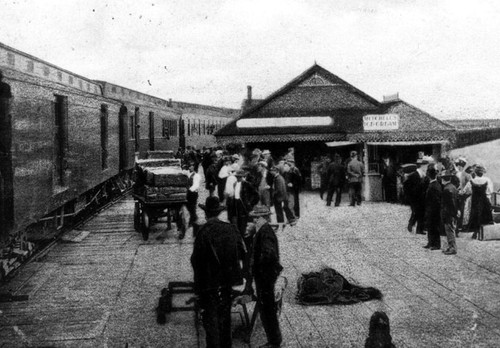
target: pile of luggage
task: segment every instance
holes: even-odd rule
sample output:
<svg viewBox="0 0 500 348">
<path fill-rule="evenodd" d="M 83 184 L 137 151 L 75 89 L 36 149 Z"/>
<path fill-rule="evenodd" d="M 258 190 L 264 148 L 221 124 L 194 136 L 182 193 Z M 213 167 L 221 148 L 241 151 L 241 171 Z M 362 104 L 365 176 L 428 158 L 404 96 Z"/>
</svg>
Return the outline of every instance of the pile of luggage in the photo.
<svg viewBox="0 0 500 348">
<path fill-rule="evenodd" d="M 162 159 L 145 159 L 136 161 L 134 193 L 145 198 L 143 199 L 148 202 L 155 201 L 185 201 L 188 187 L 188 176 L 181 168 L 181 160 L 172 158 Z"/>
</svg>

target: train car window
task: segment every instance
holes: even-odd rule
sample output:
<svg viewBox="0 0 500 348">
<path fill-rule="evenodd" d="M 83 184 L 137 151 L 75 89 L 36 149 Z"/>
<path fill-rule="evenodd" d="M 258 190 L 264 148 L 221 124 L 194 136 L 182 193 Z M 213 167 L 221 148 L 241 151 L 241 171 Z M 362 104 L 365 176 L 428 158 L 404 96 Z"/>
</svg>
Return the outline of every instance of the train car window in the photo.
<svg viewBox="0 0 500 348">
<path fill-rule="evenodd" d="M 30 59 L 27 63 L 27 71 L 30 72 L 34 72 L 34 62 L 31 60 Z"/>
<path fill-rule="evenodd" d="M 171 135 L 174 136 L 178 136 L 178 122 L 176 120 L 173 120 L 171 121 L 172 125 L 170 128 L 171 130 Z"/>
<path fill-rule="evenodd" d="M 162 119 L 162 137 L 168 139 L 169 139 L 169 133 L 168 124 L 168 120 Z"/>
<path fill-rule="evenodd" d="M 7 52 L 7 63 L 11 66 L 15 66 L 15 56 L 14 54 L 9 52 L 8 54 Z"/>
<path fill-rule="evenodd" d="M 101 166 L 102 170 L 104 170 L 108 168 L 108 107 L 106 104 L 102 104 L 101 107 L 101 119 L 100 117 L 101 123 Z"/>
</svg>

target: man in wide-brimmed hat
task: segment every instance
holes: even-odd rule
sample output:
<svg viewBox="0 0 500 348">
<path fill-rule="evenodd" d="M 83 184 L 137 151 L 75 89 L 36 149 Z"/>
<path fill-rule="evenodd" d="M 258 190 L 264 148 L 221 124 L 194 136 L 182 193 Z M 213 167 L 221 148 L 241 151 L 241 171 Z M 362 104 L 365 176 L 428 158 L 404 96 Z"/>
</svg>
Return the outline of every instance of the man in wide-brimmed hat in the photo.
<svg viewBox="0 0 500 348">
<path fill-rule="evenodd" d="M 245 257 L 246 251 L 240 234 L 233 225 L 218 219 L 219 214 L 225 209 L 220 204 L 218 197 L 213 196 L 206 198 L 206 203 L 198 206 L 205 211 L 207 222 L 200 229 L 195 239 L 191 261 L 194 273 L 195 292 L 199 299 L 200 306 L 203 311 L 203 324 L 206 334 L 206 347 L 231 347 L 231 314 L 232 300 L 231 296 L 232 286 L 243 284 L 243 273 L 241 265 Z"/>
<path fill-rule="evenodd" d="M 280 263 L 278 240 L 273 229 L 269 224 L 271 212 L 268 206 L 262 205 L 257 205 L 249 214 L 253 219 L 256 229 L 253 246 L 253 265 L 252 272 L 255 279 L 257 294 L 257 298 L 260 310 L 260 316 L 267 338 L 267 342 L 263 347 L 280 347 L 282 340 L 282 336 L 279 324 L 277 311 L 278 309 L 275 301 L 274 290 L 276 281 L 283 268 Z"/>
<path fill-rule="evenodd" d="M 441 224 L 442 222 L 446 234 L 448 247 L 442 252 L 447 255 L 452 255 L 457 253 L 457 249 L 455 237 L 456 233 L 456 226 L 458 210 L 458 189 L 453 185 L 451 181 L 455 175 L 455 174 L 448 170 L 446 170 L 441 173 L 441 181 L 443 185 L 441 203 Z"/>
</svg>

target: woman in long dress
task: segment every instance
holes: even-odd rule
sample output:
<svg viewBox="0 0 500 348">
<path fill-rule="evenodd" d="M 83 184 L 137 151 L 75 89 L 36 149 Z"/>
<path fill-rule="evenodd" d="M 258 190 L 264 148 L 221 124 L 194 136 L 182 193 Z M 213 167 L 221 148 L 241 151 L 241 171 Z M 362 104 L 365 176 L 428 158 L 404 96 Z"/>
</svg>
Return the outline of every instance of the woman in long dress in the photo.
<svg viewBox="0 0 500 348">
<path fill-rule="evenodd" d="M 468 230 L 473 232 L 472 238 L 477 238 L 481 225 L 489 224 L 493 223 L 492 210 L 490 198 L 491 194 L 493 191 L 493 185 L 491 179 L 483 175 L 485 172 L 485 168 L 479 164 L 475 169 L 476 176 L 469 181 L 465 188 L 466 192 L 471 192 L 471 204 L 470 215 L 468 223 Z"/>
</svg>

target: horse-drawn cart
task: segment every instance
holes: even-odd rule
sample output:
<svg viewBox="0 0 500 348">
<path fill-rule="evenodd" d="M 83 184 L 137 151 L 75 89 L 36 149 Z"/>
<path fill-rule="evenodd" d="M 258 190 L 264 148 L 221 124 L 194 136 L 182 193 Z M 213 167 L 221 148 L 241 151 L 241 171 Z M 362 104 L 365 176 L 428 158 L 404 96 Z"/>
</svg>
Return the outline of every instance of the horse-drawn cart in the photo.
<svg viewBox="0 0 500 348">
<path fill-rule="evenodd" d="M 144 241 L 148 239 L 151 225 L 163 217 L 167 217 L 168 229 L 171 229 L 171 222 L 175 220 L 180 235 L 183 236 L 188 226 L 189 216 L 186 205 L 187 203 L 186 197 L 188 180 L 186 173 L 181 170 L 181 164 L 179 159 L 147 159 L 145 160 L 136 160 L 135 173 L 135 182 L 133 192 L 133 196 L 135 200 L 134 213 L 134 229 L 142 233 Z"/>
</svg>

